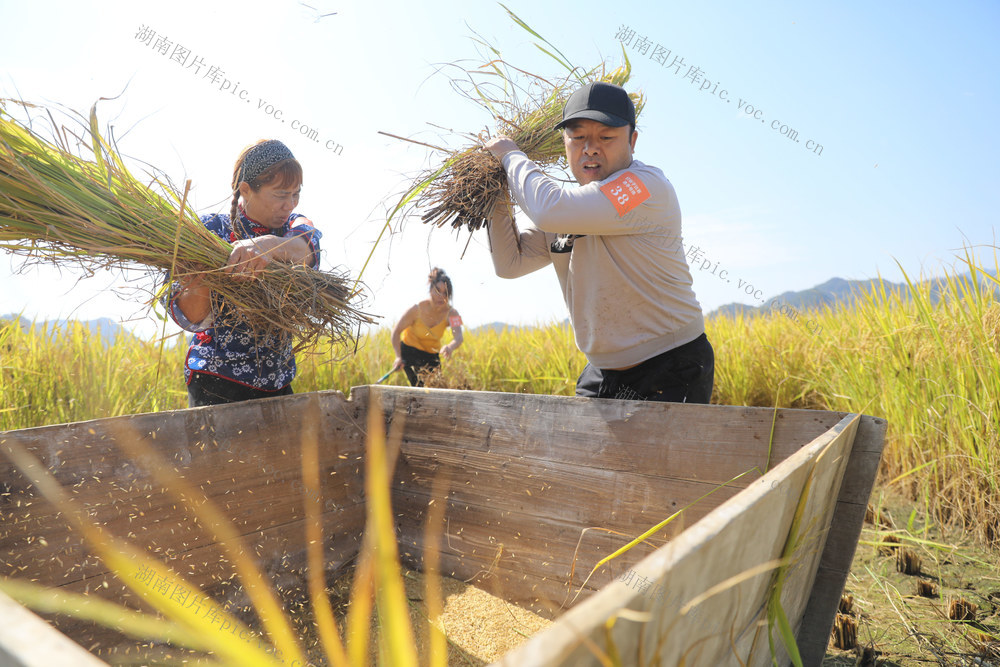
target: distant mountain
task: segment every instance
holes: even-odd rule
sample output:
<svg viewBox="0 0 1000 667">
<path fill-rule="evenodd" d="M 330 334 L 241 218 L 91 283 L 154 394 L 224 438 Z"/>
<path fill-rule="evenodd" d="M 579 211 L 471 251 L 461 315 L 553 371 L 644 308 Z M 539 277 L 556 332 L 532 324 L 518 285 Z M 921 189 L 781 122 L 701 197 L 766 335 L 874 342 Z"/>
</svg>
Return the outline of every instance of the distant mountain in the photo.
<svg viewBox="0 0 1000 667">
<path fill-rule="evenodd" d="M 114 342 L 117 336 L 122 335 L 129 337 L 133 336 L 130 332 L 119 325 L 116 321 L 106 317 L 87 321 L 77 321 L 92 332 L 100 336 L 105 345 L 109 345 Z M 32 327 L 32 321 L 15 314 L 0 316 L 0 324 L 10 321 L 17 321 L 24 332 Z M 73 320 L 58 320 L 52 321 L 35 322 L 36 330 L 46 326 L 52 329 L 60 329 Z"/>
<path fill-rule="evenodd" d="M 486 331 L 494 331 L 499 333 L 504 331 L 506 329 L 510 329 L 515 328 L 503 322 L 502 322 L 498 321 L 480 325 L 474 328 L 470 329 L 470 333 L 480 333 Z"/>
<path fill-rule="evenodd" d="M 99 319 L 87 321 L 82 323 L 93 331 L 101 335 L 102 339 L 105 343 L 111 343 L 120 335 L 131 337 L 132 334 L 115 321 L 109 318 L 99 318 Z"/>
<path fill-rule="evenodd" d="M 839 306 L 852 307 L 858 298 L 869 293 L 872 287 L 878 285 L 878 279 L 860 281 L 833 278 L 823 283 L 803 291 L 787 291 L 767 300 L 764 304 L 758 307 L 737 303 L 726 304 L 710 312 L 707 317 L 722 315 L 733 317 L 740 315 L 748 317 L 768 311 L 773 307 L 785 305 L 801 310 L 821 307 L 828 304 L 831 308 Z M 936 304 L 942 291 L 940 285 L 942 278 L 933 278 L 916 284 L 922 285 L 930 283 L 931 302 Z M 910 296 L 910 287 L 905 283 L 894 283 L 887 281 L 881 281 L 887 291 L 896 290 L 907 300 Z M 984 289 L 1000 293 L 996 284 L 984 277 L 980 282 Z M 960 277 L 971 278 L 970 273 Z"/>
<path fill-rule="evenodd" d="M 539 327 L 535 325 L 513 325 L 503 322 L 496 321 L 481 325 L 470 329 L 470 333 L 478 333 L 486 331 L 494 331 L 499 333 L 505 330 L 512 333 L 517 331 L 535 329 Z M 557 324 L 565 326 L 569 326 L 569 319 L 567 318 Z M 545 324 L 544 327 L 550 326 L 550 324 Z"/>
<path fill-rule="evenodd" d="M 709 317 L 721 314 L 732 316 L 739 314 L 750 316 L 770 309 L 772 300 L 776 305 L 787 305 L 802 310 L 828 305 L 832 307 L 839 305 L 851 306 L 859 295 L 868 293 L 872 285 L 879 283 L 876 279 L 862 281 L 833 278 L 824 283 L 803 291 L 786 291 L 770 299 L 759 307 L 736 303 L 724 305 L 709 313 Z M 903 288 L 908 296 L 908 287 L 904 284 L 896 284 L 885 282 L 886 287 Z"/>
</svg>

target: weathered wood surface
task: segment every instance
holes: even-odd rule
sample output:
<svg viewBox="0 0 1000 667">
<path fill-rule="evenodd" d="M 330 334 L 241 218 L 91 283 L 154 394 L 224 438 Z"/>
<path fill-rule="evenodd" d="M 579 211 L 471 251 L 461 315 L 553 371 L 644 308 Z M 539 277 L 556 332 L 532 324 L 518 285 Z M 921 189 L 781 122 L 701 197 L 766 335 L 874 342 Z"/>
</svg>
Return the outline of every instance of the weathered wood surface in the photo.
<svg viewBox="0 0 1000 667">
<path fill-rule="evenodd" d="M 7 667 L 52 667 L 57 666 L 94 667 L 106 664 L 53 628 L 42 619 L 20 605 L 4 594 L 0 593 L 0 665 Z"/>
<path fill-rule="evenodd" d="M 886 420 L 874 418 L 861 418 L 854 439 L 851 455 L 845 470 L 826 543 L 811 590 L 811 595 L 798 631 L 797 640 L 804 665 L 819 665 L 822 661 L 837 609 L 853 559 L 882 454 L 887 424 Z"/>
<path fill-rule="evenodd" d="M 839 494 L 845 471 L 849 461 L 860 417 L 848 418 L 837 428 L 818 440 L 831 436 L 842 427 L 839 435 L 818 454 L 813 462 L 804 464 L 811 467 L 806 486 L 801 492 L 801 497 L 790 498 L 793 505 L 801 503 L 803 512 L 798 525 L 793 526 L 787 537 L 794 548 L 791 566 L 782 571 L 780 604 L 782 610 L 791 623 L 793 634 L 800 628 L 805 609 L 812 594 L 812 588 L 819 562 L 826 547 L 829 529 L 836 507 L 835 500 Z M 771 655 L 767 639 L 767 628 L 759 625 L 755 645 L 761 655 L 755 654 L 757 665 L 771 664 Z M 788 657 L 775 625 L 772 632 L 778 664 L 788 664 Z M 828 631 L 822 644 L 825 649 L 829 636 Z"/>
<path fill-rule="evenodd" d="M 788 538 L 799 497 L 804 498 L 804 513 L 795 538 L 799 545 L 789 566 L 781 602 L 793 623 L 797 623 L 814 573 L 809 570 L 822 553 L 824 531 L 834 508 L 828 494 L 837 490 L 851 451 L 851 444 L 858 419 L 848 418 L 773 468 L 767 475 L 721 506 L 665 546 L 632 567 L 626 575 L 562 615 L 561 620 L 503 658 L 501 665 L 595 665 L 600 663 L 583 642 L 584 636 L 606 651 L 605 621 L 617 617 L 610 634 L 624 664 L 730 664 L 770 664 L 770 660 L 766 624 L 768 595 L 777 572 L 774 567 Z M 711 595 L 714 586 L 721 591 Z"/>
<path fill-rule="evenodd" d="M 740 489 L 643 475 L 630 475 L 561 464 L 534 465 L 513 459 L 499 465 L 485 463 L 479 467 L 447 461 L 450 457 L 437 455 L 422 447 L 417 451 L 405 450 L 401 453 L 393 499 L 398 514 L 401 543 L 422 552 L 424 512 L 432 498 L 430 468 L 452 478 L 447 515 L 449 526 L 441 558 L 446 572 L 489 571 L 490 577 L 503 581 L 512 576 L 520 580 L 525 573 L 546 578 L 546 585 L 531 587 L 529 596 L 518 585 L 501 585 L 502 596 L 542 612 L 550 608 L 553 601 L 560 605 L 574 589 L 582 585 L 593 564 L 623 544 L 622 535 L 638 535 L 673 512 L 689 505 L 684 517 L 630 553 L 635 560 L 659 547 L 685 523 L 689 525 Z M 593 590 L 611 579 L 606 570 L 587 585 Z M 604 507 L 604 521 L 595 521 L 599 507 Z M 470 479 L 463 480 L 462 470 L 475 470 Z M 655 507 L 664 508 L 658 516 Z"/>
<path fill-rule="evenodd" d="M 335 391 L 223 406 L 143 415 L 0 433 L 0 450 L 17 441 L 40 461 L 70 493 L 73 506 L 86 510 L 91 521 L 111 534 L 145 550 L 204 591 L 223 593 L 234 571 L 223 549 L 177 497 L 167 492 L 149 471 L 154 461 L 125 446 L 124 442 L 145 442 L 181 476 L 227 515 L 241 536 L 246 551 L 273 580 L 302 569 L 305 562 L 304 504 L 314 498 L 303 488 L 300 452 L 305 420 L 318 415 L 321 493 L 319 501 L 324 522 L 325 560 L 328 570 L 335 570 L 357 554 L 364 520 L 363 483 L 364 410 Z M 35 488 L 6 457 L 0 457 L 0 479 L 5 482 L 7 493 L 0 502 L 0 573 L 80 592 L 97 591 L 102 596 L 148 611 L 144 603 L 112 575 L 55 507 L 35 493 Z M 82 625 L 65 617 L 55 622 L 69 633 Z"/>
<path fill-rule="evenodd" d="M 682 519 L 594 573 L 580 599 L 607 584 L 676 534 L 677 527 L 690 525 L 755 480 L 766 467 L 773 419 L 772 466 L 839 422 L 844 413 L 791 410 L 774 410 L 736 407 L 683 405 L 400 388 L 379 389 L 389 421 L 402 420 L 405 424 L 393 494 L 401 541 L 410 564 L 420 567 L 423 537 L 421 522 L 430 499 L 430 483 L 437 474 L 450 478 L 446 533 L 441 556 L 444 573 L 472 581 L 547 616 L 576 594 L 595 564 L 630 539 L 687 506 Z"/>
<path fill-rule="evenodd" d="M 318 405 L 321 476 L 328 569 L 334 569 L 357 553 L 364 518 L 363 453 L 367 409 L 377 395 L 389 426 L 403 427 L 391 494 L 403 561 L 421 568 L 425 551 L 424 521 L 429 502 L 446 502 L 441 570 L 554 618 L 581 592 L 575 605 L 548 631 L 512 654 L 504 664 L 593 664 L 579 641 L 586 635 L 603 645 L 604 620 L 623 606 L 654 615 L 645 620 L 621 616 L 612 631 L 620 652 L 642 660 L 657 654 L 668 665 L 686 651 L 689 664 L 724 664 L 734 648 L 753 665 L 769 655 L 766 632 L 755 625 L 767 615 L 763 597 L 776 576 L 773 567 L 751 575 L 682 614 L 679 607 L 714 584 L 781 555 L 798 499 L 809 481 L 797 551 L 781 598 L 802 642 L 822 651 L 857 536 L 880 451 L 884 422 L 867 417 L 851 422 L 844 413 L 595 400 L 560 397 L 371 386 L 353 388 L 351 401 L 333 391 L 231 405 L 0 433 L 0 441 L 13 437 L 40 458 L 100 525 L 143 546 L 201 586 L 210 588 L 233 572 L 216 544 L 146 472 L 148 462 L 119 448 L 116 438 L 135 437 L 152 445 L 188 480 L 231 515 L 264 571 L 273 578 L 300 569 L 304 559 L 300 445 L 311 406 Z M 94 558 L 65 521 L 2 456 L 0 475 L 11 491 L 0 503 L 0 574 L 20 576 L 82 592 L 109 582 L 104 594 L 142 607 Z M 599 569 L 581 591 L 594 564 L 643 531 L 683 508 L 681 517 L 642 544 Z M 449 479 L 447 498 L 433 499 L 431 485 L 439 475 Z M 664 636 L 685 638 L 682 644 L 657 642 Z M 851 440 L 857 427 L 859 444 L 852 455 Z M 72 622 L 60 622 L 69 634 L 76 631 Z M 53 557 L 71 566 L 51 568 Z"/>
</svg>

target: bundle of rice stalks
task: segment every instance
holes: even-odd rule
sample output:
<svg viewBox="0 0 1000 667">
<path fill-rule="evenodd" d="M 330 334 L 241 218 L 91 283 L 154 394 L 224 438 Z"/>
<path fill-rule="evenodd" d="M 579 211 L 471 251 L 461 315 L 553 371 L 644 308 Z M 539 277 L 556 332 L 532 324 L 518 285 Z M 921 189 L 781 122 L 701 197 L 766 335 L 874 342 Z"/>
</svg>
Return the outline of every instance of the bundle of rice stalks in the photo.
<svg viewBox="0 0 1000 667">
<path fill-rule="evenodd" d="M 493 57 L 474 69 L 464 70 L 461 78 L 450 81 L 453 88 L 489 112 L 496 122 L 496 134 L 510 137 L 526 155 L 550 175 L 565 166 L 562 135 L 553 128 L 561 121 L 564 104 L 576 89 L 588 83 L 599 81 L 625 86 L 631 75 L 631 67 L 623 48 L 624 65 L 610 72 L 604 63 L 590 70 L 571 65 L 562 53 L 505 7 L 511 19 L 547 46 L 536 45 L 568 71 L 568 75 L 553 81 L 513 66 L 504 60 L 497 49 L 480 40 Z M 474 145 L 455 151 L 446 151 L 449 155 L 440 166 L 421 175 L 402 197 L 401 206 L 411 205 L 424 211 L 422 221 L 441 227 L 448 225 L 457 230 L 465 226 L 470 232 L 485 226 L 495 202 L 507 192 L 506 175 L 500 163 L 482 147 L 487 137 L 485 132 L 478 135 L 463 135 L 474 140 Z M 639 115 L 644 102 L 642 93 L 630 93 Z"/>
<path fill-rule="evenodd" d="M 99 268 L 134 269 L 139 265 L 169 272 L 175 279 L 194 274 L 205 274 L 204 284 L 217 296 L 227 300 L 253 330 L 296 335 L 301 347 L 322 334 L 334 341 L 350 340 L 361 322 L 373 322 L 372 318 L 356 310 L 350 302 L 359 296 L 344 276 L 273 261 L 260 279 L 237 279 L 222 271 L 232 247 L 205 228 L 178 189 L 164 176 L 154 173 L 149 184 L 142 183 L 129 172 L 118 153 L 99 133 L 95 104 L 90 113 L 89 124 L 81 121 L 81 137 L 52 121 L 58 144 L 53 144 L 18 122 L 5 109 L 10 100 L 0 100 L 0 248 L 31 258 L 78 266 L 89 272 Z M 91 159 L 71 152 L 68 137 L 73 135 Z"/>
</svg>

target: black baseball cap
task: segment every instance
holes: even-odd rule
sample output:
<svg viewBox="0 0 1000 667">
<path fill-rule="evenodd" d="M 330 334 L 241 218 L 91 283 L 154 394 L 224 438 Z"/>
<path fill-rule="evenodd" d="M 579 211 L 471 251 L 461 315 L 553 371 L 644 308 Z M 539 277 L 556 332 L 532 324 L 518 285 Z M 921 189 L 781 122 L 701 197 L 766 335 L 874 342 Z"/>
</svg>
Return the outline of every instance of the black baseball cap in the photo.
<svg viewBox="0 0 1000 667">
<path fill-rule="evenodd" d="M 564 108 L 562 121 L 556 125 L 556 129 L 561 129 L 571 121 L 579 119 L 590 119 L 616 128 L 627 125 L 635 126 L 635 106 L 623 87 L 603 82 L 592 82 L 577 90 L 571 95 Z"/>
</svg>

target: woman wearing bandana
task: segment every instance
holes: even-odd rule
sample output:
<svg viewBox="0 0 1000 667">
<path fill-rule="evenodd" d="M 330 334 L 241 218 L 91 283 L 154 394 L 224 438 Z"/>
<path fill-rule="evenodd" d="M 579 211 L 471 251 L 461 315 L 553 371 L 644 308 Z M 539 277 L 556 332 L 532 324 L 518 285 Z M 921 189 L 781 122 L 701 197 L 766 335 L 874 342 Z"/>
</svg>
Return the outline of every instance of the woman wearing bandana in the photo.
<svg viewBox="0 0 1000 667">
<path fill-rule="evenodd" d="M 182 328 L 193 333 L 184 368 L 190 407 L 210 405 L 291 394 L 296 368 L 290 336 L 284 334 L 253 331 L 237 318 L 232 306 L 202 285 L 202 277 L 195 275 L 174 283 L 167 301 L 167 309 L 172 319 Z M 320 233 L 305 216 L 293 212 L 298 203 L 302 180 L 302 169 L 288 148 L 278 140 L 263 140 L 244 149 L 235 164 L 232 183 L 233 191 L 230 213 L 203 216 L 202 221 L 209 230 L 234 246 L 224 270 L 248 278 L 257 277 L 271 261 L 285 261 L 318 268 Z"/>
</svg>

